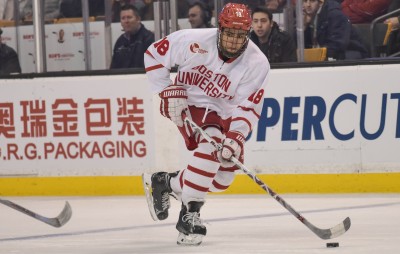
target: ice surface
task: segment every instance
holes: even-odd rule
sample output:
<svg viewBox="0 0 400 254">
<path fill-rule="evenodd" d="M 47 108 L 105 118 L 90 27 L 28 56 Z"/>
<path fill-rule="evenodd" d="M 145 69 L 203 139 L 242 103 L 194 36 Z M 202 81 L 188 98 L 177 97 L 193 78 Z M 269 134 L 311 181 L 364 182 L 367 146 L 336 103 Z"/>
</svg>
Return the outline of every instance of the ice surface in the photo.
<svg viewBox="0 0 400 254">
<path fill-rule="evenodd" d="M 169 218 L 161 222 L 155 222 L 151 219 L 144 196 L 120 197 L 1 197 L 13 201 L 44 216 L 55 217 L 62 209 L 66 200 L 70 201 L 73 211 L 72 219 L 61 228 L 53 228 L 6 206 L 0 205 L 0 254 L 22 253 L 31 254 L 92 254 L 197 253 L 271 253 L 305 254 L 316 253 L 382 254 L 400 253 L 400 194 L 377 195 L 362 194 L 340 195 L 281 195 L 289 204 L 316 226 L 322 228 L 330 228 L 349 216 L 353 222 L 349 231 L 338 238 L 329 240 L 321 240 L 270 196 L 266 195 L 209 195 L 200 216 L 205 220 L 208 232 L 201 245 L 194 247 L 177 246 L 176 239 L 178 234 L 175 227 L 180 207 L 179 203 L 173 199 Z M 339 242 L 340 248 L 326 248 L 326 242 Z"/>
</svg>

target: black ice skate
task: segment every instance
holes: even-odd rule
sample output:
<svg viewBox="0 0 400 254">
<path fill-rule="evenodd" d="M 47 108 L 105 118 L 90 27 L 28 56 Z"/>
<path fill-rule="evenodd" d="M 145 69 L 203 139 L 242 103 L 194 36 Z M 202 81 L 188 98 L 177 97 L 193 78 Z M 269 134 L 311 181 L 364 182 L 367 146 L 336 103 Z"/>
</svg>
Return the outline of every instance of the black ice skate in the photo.
<svg viewBox="0 0 400 254">
<path fill-rule="evenodd" d="M 170 207 L 170 201 L 169 196 L 172 191 L 170 184 L 170 175 L 165 172 L 159 172 L 151 175 L 146 173 L 143 174 L 142 177 L 144 188 L 149 209 L 150 213 L 154 221 L 161 220 L 165 220 L 168 216 L 168 210 Z"/>
<path fill-rule="evenodd" d="M 204 202 L 192 201 L 188 203 L 188 207 L 182 204 L 182 207 L 180 213 L 178 222 L 176 228 L 179 232 L 177 243 L 179 245 L 200 245 L 204 236 L 205 236 L 207 231 L 200 218 L 200 208 L 203 206 Z"/>
</svg>

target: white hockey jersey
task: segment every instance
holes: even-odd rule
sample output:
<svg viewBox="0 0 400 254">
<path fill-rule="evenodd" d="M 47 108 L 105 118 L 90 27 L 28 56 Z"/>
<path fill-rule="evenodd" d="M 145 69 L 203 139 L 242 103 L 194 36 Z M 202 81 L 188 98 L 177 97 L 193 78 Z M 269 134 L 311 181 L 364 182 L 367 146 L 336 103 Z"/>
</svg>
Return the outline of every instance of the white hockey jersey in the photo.
<svg viewBox="0 0 400 254">
<path fill-rule="evenodd" d="M 187 89 L 188 105 L 206 108 L 216 112 L 223 120 L 232 117 L 230 129 L 241 133 L 246 137 L 257 122 L 261 112 L 265 88 L 270 67 L 268 60 L 254 43 L 250 40 L 246 50 L 237 58 L 229 59 L 225 63 L 219 55 L 217 45 L 217 27 L 208 29 L 190 29 L 177 31 L 153 43 L 145 53 L 145 67 L 148 78 L 152 85 L 152 92 L 158 93 L 171 84 L 183 85 Z M 178 71 L 174 82 L 170 77 L 170 71 L 173 66 L 178 66 Z"/>
</svg>

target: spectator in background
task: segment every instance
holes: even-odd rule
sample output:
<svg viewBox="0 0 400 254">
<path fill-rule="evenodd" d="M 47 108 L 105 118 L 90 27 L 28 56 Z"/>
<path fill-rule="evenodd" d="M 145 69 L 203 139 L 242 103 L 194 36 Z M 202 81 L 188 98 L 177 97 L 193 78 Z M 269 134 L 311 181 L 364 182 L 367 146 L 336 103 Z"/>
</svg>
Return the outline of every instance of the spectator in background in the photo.
<svg viewBox="0 0 400 254">
<path fill-rule="evenodd" d="M 60 0 L 60 18 L 71 18 L 82 17 L 82 7 L 81 0 Z M 104 0 L 88 0 L 89 12 L 89 17 L 104 16 L 105 14 L 105 7 Z"/>
<path fill-rule="evenodd" d="M 223 0 L 224 4 L 231 3 L 237 3 L 246 5 L 246 6 L 251 9 L 249 10 L 253 10 L 257 7 L 265 4 L 266 0 Z"/>
<path fill-rule="evenodd" d="M 255 8 L 252 13 L 252 31 L 250 35 L 250 39 L 256 44 L 267 57 L 270 63 L 285 62 L 297 62 L 297 56 L 296 45 L 293 39 L 287 32 L 280 30 L 277 23 L 273 21 L 272 13 L 268 10 L 266 6 L 261 6 Z"/>
<path fill-rule="evenodd" d="M 142 20 L 154 20 L 154 15 L 153 0 L 144 0 L 144 4 L 146 5 L 142 8 L 141 12 L 141 16 Z"/>
<path fill-rule="evenodd" d="M 341 3 L 341 8 L 344 13 L 349 19 L 352 24 L 369 23 L 376 18 L 386 13 L 390 4 L 392 0 L 343 0 Z"/>
<path fill-rule="evenodd" d="M 26 5 L 31 4 L 32 0 L 18 0 L 19 4 L 19 19 L 21 19 L 21 21 L 24 17 L 23 18 L 24 9 Z"/>
<path fill-rule="evenodd" d="M 188 14 L 188 18 L 190 25 L 191 23 L 191 28 L 209 28 L 213 27 L 211 24 L 212 12 L 208 6 L 208 5 L 203 2 L 199 1 L 195 1 L 189 7 Z"/>
<path fill-rule="evenodd" d="M 283 7 L 284 8 L 287 1 L 285 0 L 265 0 L 265 5 L 267 9 L 273 13 L 279 13 L 283 11 Z"/>
<path fill-rule="evenodd" d="M 95 17 L 100 16 L 104 16 L 105 14 L 105 4 L 104 0 L 88 0 L 89 10 L 89 16 Z M 108 1 L 110 0 L 106 0 Z"/>
<path fill-rule="evenodd" d="M 81 0 L 61 0 L 60 7 L 60 18 L 67 18 L 78 17 L 82 17 L 82 9 Z"/>
<path fill-rule="evenodd" d="M 134 6 L 130 5 L 125 5 L 121 8 L 120 15 L 120 20 L 124 33 L 117 40 L 114 46 L 112 60 L 110 68 L 112 69 L 121 68 L 144 68 L 144 54 L 146 50 L 155 40 L 154 34 L 151 31 L 147 30 L 141 22 L 141 18 L 138 11 Z"/>
<path fill-rule="evenodd" d="M 60 8 L 61 0 L 45 0 L 44 3 L 44 20 L 49 21 L 51 21 L 60 17 Z M 28 0 L 23 10 L 23 13 L 21 13 L 21 17 L 25 20 L 28 21 L 32 20 L 33 15 L 33 11 L 32 0 Z"/>
<path fill-rule="evenodd" d="M 361 59 L 368 56 L 368 51 L 362 43 L 360 36 L 352 26 L 346 15 L 342 11 L 339 3 L 331 0 L 303 0 L 304 30 L 304 38 L 305 48 L 327 47 L 327 58 L 333 60 L 356 59 Z"/>
<path fill-rule="evenodd" d="M 177 0 L 177 12 L 178 18 L 182 19 L 186 19 L 188 15 L 188 11 L 190 6 L 194 4 L 196 2 L 201 2 L 207 6 L 208 6 L 210 10 L 213 10 L 214 8 L 214 0 Z"/>
<path fill-rule="evenodd" d="M 0 27 L 0 75 L 2 74 L 21 73 L 21 69 L 18 57 L 16 51 L 2 42 L 2 35 L 3 31 Z"/>
<path fill-rule="evenodd" d="M 14 1 L 12 0 L 0 0 L 0 20 L 14 20 Z"/>
<path fill-rule="evenodd" d="M 113 13 L 112 22 L 119 22 L 119 11 L 122 6 L 127 4 L 131 4 L 138 8 L 142 20 L 154 20 L 154 11 L 153 4 L 154 0 L 144 0 L 140 1 L 130 0 L 112 0 L 112 11 Z M 178 18 L 187 18 L 188 10 L 190 5 L 197 1 L 203 2 L 211 8 L 209 9 L 213 9 L 213 4 L 214 0 L 177 0 L 177 14 Z"/>
<path fill-rule="evenodd" d="M 113 0 L 112 3 L 112 11 L 113 13 L 112 22 L 119 22 L 120 20 L 120 12 L 122 7 L 127 5 L 131 5 L 135 7 L 138 11 L 141 18 L 142 20 L 146 14 L 147 17 L 146 13 L 148 9 L 150 4 L 152 4 L 153 0 Z"/>
</svg>

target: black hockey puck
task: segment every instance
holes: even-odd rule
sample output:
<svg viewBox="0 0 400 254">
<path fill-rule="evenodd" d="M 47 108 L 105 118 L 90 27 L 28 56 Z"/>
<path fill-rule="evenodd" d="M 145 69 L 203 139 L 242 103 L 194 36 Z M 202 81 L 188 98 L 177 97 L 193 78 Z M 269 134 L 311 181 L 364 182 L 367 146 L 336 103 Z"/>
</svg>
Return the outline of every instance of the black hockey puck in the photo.
<svg viewBox="0 0 400 254">
<path fill-rule="evenodd" d="M 339 247 L 339 243 L 337 242 L 329 242 L 331 243 L 327 243 L 326 246 L 328 248 L 332 248 Z"/>
</svg>

